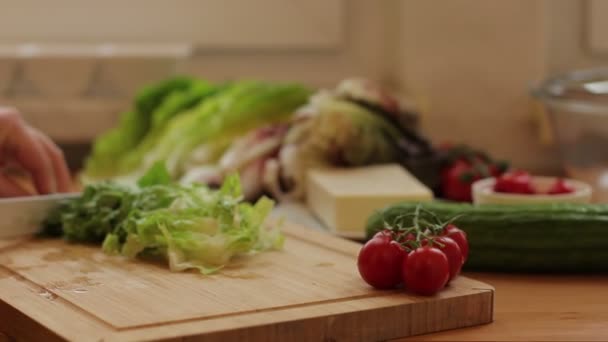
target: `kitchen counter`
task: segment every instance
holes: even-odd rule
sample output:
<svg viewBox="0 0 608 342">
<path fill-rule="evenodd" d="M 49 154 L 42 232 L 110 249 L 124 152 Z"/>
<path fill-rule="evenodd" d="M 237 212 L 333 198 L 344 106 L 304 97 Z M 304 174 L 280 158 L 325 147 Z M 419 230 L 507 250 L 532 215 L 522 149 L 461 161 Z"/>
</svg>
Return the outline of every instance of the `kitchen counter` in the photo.
<svg viewBox="0 0 608 342">
<path fill-rule="evenodd" d="M 464 273 L 465 276 L 490 284 L 495 288 L 494 322 L 490 324 L 411 337 L 398 341 L 608 341 L 608 275 L 597 276 L 575 275 L 543 275 L 475 273 Z M 287 215 L 293 221 L 322 230 L 306 212 L 295 211 L 294 207 L 279 213 Z M 20 239 L 0 241 L 0 249 L 16 243 Z M 0 333 L 0 342 L 7 341 Z"/>
<path fill-rule="evenodd" d="M 401 341 L 608 341 L 608 276 L 595 276 L 519 275 L 467 273 L 466 276 L 485 282 L 495 287 L 495 301 L 494 322 L 486 325 L 412 337 Z"/>
<path fill-rule="evenodd" d="M 465 273 L 466 276 L 491 285 L 495 288 L 494 322 L 486 325 L 447 331 L 403 339 L 398 341 L 608 341 L 608 275 L 599 276 L 577 275 L 554 275 L 471 273 Z M 309 227 L 326 230 L 322 227 L 313 225 L 314 221 L 305 209 L 294 206 L 287 206 L 281 212 L 294 221 Z"/>
<path fill-rule="evenodd" d="M 608 341 L 608 276 L 551 276 L 468 273 L 467 276 L 492 284 L 496 288 L 495 307 L 495 322 L 486 325 L 418 336 L 399 340 L 404 341 Z M 0 341 L 9 341 L 0 334 Z"/>
</svg>

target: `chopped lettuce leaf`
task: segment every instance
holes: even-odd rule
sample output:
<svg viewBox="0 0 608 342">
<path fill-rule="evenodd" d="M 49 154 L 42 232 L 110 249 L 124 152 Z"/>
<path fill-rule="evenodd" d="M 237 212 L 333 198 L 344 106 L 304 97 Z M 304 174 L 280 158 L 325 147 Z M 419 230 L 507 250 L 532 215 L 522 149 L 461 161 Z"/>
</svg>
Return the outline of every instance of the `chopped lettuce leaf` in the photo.
<svg viewBox="0 0 608 342">
<path fill-rule="evenodd" d="M 277 225 L 267 225 L 266 220 L 273 207 L 273 201 L 264 197 L 254 204 L 242 202 L 241 185 L 237 174 L 229 175 L 219 190 L 213 190 L 198 184 L 184 185 L 165 182 L 167 173 L 162 163 L 157 163 L 140 181 L 140 187 L 129 188 L 107 182 L 88 186 L 81 197 L 70 201 L 66 206 L 61 207 L 59 213 L 52 213 L 47 228 L 56 230 L 59 223 L 65 239 L 76 242 L 103 242 L 102 248 L 105 253 L 122 255 L 129 258 L 151 255 L 162 256 L 167 260 L 172 271 L 195 269 L 206 275 L 222 268 L 236 255 L 244 255 L 282 247 L 283 238 Z"/>
</svg>

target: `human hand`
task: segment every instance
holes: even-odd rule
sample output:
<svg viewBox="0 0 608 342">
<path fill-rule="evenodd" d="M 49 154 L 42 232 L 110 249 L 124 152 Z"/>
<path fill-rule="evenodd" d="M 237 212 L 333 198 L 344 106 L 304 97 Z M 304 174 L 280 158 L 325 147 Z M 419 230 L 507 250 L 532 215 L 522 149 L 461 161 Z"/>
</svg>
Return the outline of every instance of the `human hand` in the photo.
<svg viewBox="0 0 608 342">
<path fill-rule="evenodd" d="M 47 136 L 27 124 L 16 109 L 8 107 L 0 107 L 0 197 L 26 196 L 36 194 L 46 194 L 58 192 L 67 192 L 71 190 L 71 179 L 63 153 Z M 31 179 L 33 185 L 31 190 L 13 176 L 14 170 L 24 174 Z"/>
</svg>

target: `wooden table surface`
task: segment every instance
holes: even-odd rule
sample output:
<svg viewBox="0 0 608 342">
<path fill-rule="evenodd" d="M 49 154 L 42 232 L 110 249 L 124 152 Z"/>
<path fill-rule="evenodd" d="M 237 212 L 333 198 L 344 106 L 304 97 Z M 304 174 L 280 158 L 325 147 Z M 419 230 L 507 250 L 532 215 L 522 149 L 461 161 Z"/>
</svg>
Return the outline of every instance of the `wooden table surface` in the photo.
<svg viewBox="0 0 608 342">
<path fill-rule="evenodd" d="M 608 276 L 506 275 L 502 274 L 467 273 L 468 277 L 485 282 L 495 287 L 495 301 L 494 322 L 486 325 L 412 337 L 400 341 L 608 341 Z"/>
<path fill-rule="evenodd" d="M 494 322 L 486 325 L 418 336 L 399 340 L 405 341 L 608 341 L 608 275 L 599 276 L 573 275 L 523 275 L 476 273 L 465 273 L 466 276 L 493 285 L 495 290 Z M 0 342 L 8 341 L 0 335 Z"/>
</svg>

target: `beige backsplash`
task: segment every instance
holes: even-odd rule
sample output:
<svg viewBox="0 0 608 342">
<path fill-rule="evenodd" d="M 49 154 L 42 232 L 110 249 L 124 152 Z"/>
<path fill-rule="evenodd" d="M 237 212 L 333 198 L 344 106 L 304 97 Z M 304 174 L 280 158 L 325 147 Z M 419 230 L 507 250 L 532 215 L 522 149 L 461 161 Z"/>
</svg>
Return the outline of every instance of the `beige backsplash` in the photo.
<svg viewBox="0 0 608 342">
<path fill-rule="evenodd" d="M 342 77 L 363 76 L 378 80 L 418 103 L 421 112 L 423 130 L 434 142 L 461 141 L 484 149 L 498 157 L 511 160 L 515 166 L 541 173 L 560 173 L 559 155 L 554 147 L 543 142 L 536 108 L 528 93 L 533 84 L 552 72 L 604 63 L 606 58 L 590 57 L 582 44 L 585 0 L 518 0 L 500 1 L 478 0 L 386 0 L 382 1 L 350 0 L 346 2 L 345 37 L 338 47 L 325 51 L 294 51 L 288 50 L 264 51 L 253 49 L 229 51 L 205 51 L 181 65 L 182 70 L 213 80 L 240 78 L 258 78 L 272 80 L 293 80 L 320 87 L 334 86 Z M 111 125 L 120 109 L 115 106 L 125 98 L 108 103 L 108 115 L 99 118 L 105 110 L 76 98 L 56 103 L 56 107 L 28 116 L 59 140 L 88 140 L 98 134 L 95 128 L 104 129 Z M 77 117 L 79 110 L 97 117 L 86 119 L 88 124 L 76 133 L 62 134 L 62 123 Z M 117 64 L 113 79 L 129 78 L 122 88 L 137 89 L 149 71 L 130 80 L 128 72 L 136 73 L 133 67 L 119 69 Z M 44 83 L 60 93 L 81 93 L 67 89 L 68 82 Z M 54 117 L 69 101 L 80 104 L 61 119 Z M 10 61 L 0 61 L 0 89 L 6 82 L 6 66 Z M 158 78 L 168 66 L 154 67 L 158 74 L 151 78 Z M 15 105 L 31 101 L 15 99 Z M 32 103 L 26 109 L 41 107 Z M 69 84 L 81 84 L 83 80 L 75 81 Z M 138 65 L 143 70 L 148 66 Z"/>
<path fill-rule="evenodd" d="M 544 173 L 559 172 L 558 156 L 554 147 L 541 144 L 538 123 L 533 113 L 534 108 L 528 93 L 531 84 L 544 76 L 543 27 L 539 22 L 543 9 L 541 1 L 516 0 L 512 1 L 458 1 L 404 1 L 402 11 L 401 43 L 402 59 L 401 72 L 403 88 L 422 104 L 424 131 L 435 141 L 462 141 L 487 150 L 498 157 L 509 159 L 516 166 Z"/>
</svg>

